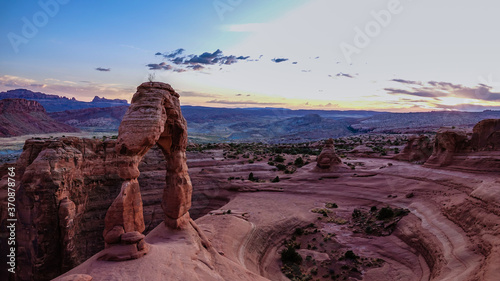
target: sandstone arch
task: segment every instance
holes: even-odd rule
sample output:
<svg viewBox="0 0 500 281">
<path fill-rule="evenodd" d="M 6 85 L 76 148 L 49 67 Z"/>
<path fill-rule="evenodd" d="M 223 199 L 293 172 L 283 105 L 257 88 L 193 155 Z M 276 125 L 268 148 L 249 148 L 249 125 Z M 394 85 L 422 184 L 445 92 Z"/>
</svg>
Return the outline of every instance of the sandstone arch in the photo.
<svg viewBox="0 0 500 281">
<path fill-rule="evenodd" d="M 166 214 L 165 225 L 171 228 L 177 229 L 187 225 L 190 219 L 188 212 L 191 206 L 192 185 L 188 173 L 186 161 L 187 133 L 187 124 L 181 112 L 179 96 L 170 85 L 158 82 L 147 82 L 140 85 L 134 95 L 130 106 L 120 124 L 116 150 L 119 155 L 119 176 L 124 180 L 120 193 L 106 213 L 104 236 L 107 246 L 114 244 L 123 244 L 123 234 L 136 232 L 141 233 L 145 230 L 142 208 L 142 202 L 138 179 L 140 173 L 138 167 L 141 160 L 148 150 L 156 144 L 161 148 L 167 162 L 166 183 L 162 199 L 162 208 Z M 139 257 L 147 252 L 147 246 L 141 250 L 139 245 L 145 244 L 139 238 L 137 242 Z M 137 252 L 131 258 L 137 258 Z"/>
</svg>

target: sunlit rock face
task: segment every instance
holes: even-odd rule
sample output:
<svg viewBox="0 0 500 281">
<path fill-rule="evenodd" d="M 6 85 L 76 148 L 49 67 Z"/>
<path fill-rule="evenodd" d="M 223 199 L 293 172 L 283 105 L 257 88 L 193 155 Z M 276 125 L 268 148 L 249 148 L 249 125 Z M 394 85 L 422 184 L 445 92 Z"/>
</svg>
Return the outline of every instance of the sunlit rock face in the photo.
<svg viewBox="0 0 500 281">
<path fill-rule="evenodd" d="M 187 124 L 181 113 L 179 95 L 167 84 L 155 82 L 148 82 L 139 86 L 136 93 L 133 97 L 131 105 L 125 115 L 119 128 L 119 135 L 115 150 L 119 156 L 119 175 L 124 181 L 121 192 L 110 207 L 106 216 L 103 235 L 105 239 L 107 248 L 115 244 L 115 248 L 107 251 L 102 258 L 108 260 L 126 260 L 140 257 L 148 252 L 148 247 L 131 247 L 120 238 L 132 232 L 142 233 L 145 229 L 142 208 L 142 201 L 138 180 L 139 174 L 139 164 L 147 151 L 156 144 L 162 151 L 166 160 L 166 182 L 161 205 L 165 215 L 165 226 L 176 229 L 186 226 L 190 219 L 188 211 L 191 206 L 192 186 L 186 162 L 187 132 Z M 136 245 L 143 245 L 144 241 L 138 240 Z"/>
<path fill-rule="evenodd" d="M 323 170 L 328 170 L 337 166 L 341 164 L 342 162 L 340 158 L 336 155 L 333 139 L 328 139 L 330 140 L 327 140 L 323 149 L 317 159 L 317 168 Z"/>
</svg>

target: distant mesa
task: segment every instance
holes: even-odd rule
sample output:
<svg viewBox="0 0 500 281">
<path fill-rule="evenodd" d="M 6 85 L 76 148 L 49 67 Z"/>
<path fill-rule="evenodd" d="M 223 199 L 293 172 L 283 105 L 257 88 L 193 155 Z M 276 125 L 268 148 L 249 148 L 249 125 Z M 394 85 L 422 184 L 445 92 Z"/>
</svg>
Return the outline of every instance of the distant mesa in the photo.
<svg viewBox="0 0 500 281">
<path fill-rule="evenodd" d="M 74 98 L 70 98 L 56 95 L 45 94 L 40 92 L 35 92 L 25 89 L 16 89 L 0 93 L 0 100 L 11 98 L 22 98 L 22 99 L 38 101 L 45 109 L 48 113 L 61 111 L 102 107 L 100 108 L 119 106 L 128 105 L 127 100 L 116 99 L 110 100 L 110 99 L 95 97 L 92 102 L 87 102 L 79 101 Z"/>
<path fill-rule="evenodd" d="M 4 99 L 0 101 L 0 137 L 9 137 L 30 134 L 39 134 L 61 132 L 79 132 L 80 130 L 69 125 L 61 123 L 48 116 L 43 106 L 37 101 L 22 99 Z"/>
<path fill-rule="evenodd" d="M 127 100 L 123 99 L 112 99 L 100 98 L 99 96 L 95 96 L 93 100 L 92 99 L 92 103 L 101 103 L 105 102 L 106 103 L 110 103 L 110 102 L 122 104 L 126 105 L 128 104 Z"/>
</svg>

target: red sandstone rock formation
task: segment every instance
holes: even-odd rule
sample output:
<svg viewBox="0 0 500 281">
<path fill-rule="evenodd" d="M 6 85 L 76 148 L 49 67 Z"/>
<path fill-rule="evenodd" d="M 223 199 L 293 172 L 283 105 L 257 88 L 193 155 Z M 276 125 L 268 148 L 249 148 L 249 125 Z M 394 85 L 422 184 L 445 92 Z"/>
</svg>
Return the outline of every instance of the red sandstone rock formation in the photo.
<svg viewBox="0 0 500 281">
<path fill-rule="evenodd" d="M 461 130 L 443 129 L 438 132 L 434 145 L 434 151 L 430 158 L 426 161 L 425 166 L 430 167 L 446 167 L 452 169 L 486 172 L 496 172 L 500 171 L 500 119 L 489 119 L 481 121 L 474 126 L 472 136 L 468 135 L 465 131 Z"/>
<path fill-rule="evenodd" d="M 165 213 L 165 225 L 174 229 L 186 226 L 190 219 L 188 211 L 191 206 L 192 186 L 187 170 L 186 158 L 187 136 L 187 125 L 180 108 L 179 96 L 169 84 L 148 82 L 139 86 L 130 106 L 120 125 L 116 150 L 120 155 L 120 163 L 119 176 L 126 181 L 122 184 L 122 190 L 108 211 L 105 221 L 105 229 L 103 234 L 108 247 L 112 245 L 113 249 L 106 250 L 100 259 L 111 260 L 123 260 L 137 258 L 147 253 L 148 249 L 142 239 L 135 241 L 138 247 L 130 246 L 130 242 L 124 242 L 122 237 L 132 232 L 142 233 L 145 229 L 142 211 L 142 200 L 137 179 L 140 174 L 138 167 L 140 162 L 149 149 L 156 144 L 161 148 L 167 163 L 167 183 L 163 194 L 162 207 Z"/>
<path fill-rule="evenodd" d="M 79 132 L 79 129 L 60 123 L 48 116 L 42 105 L 36 101 L 21 99 L 5 99 L 0 101 L 0 137 L 6 137 L 23 135 L 28 134 L 35 134 L 59 132 Z"/>
<path fill-rule="evenodd" d="M 317 167 L 321 170 L 328 170 L 337 166 L 341 164 L 342 162 L 340 158 L 336 155 L 335 150 L 333 139 L 330 139 L 325 142 L 325 146 L 320 154 L 317 159 Z"/>
<path fill-rule="evenodd" d="M 397 155 L 392 158 L 399 160 L 411 162 L 424 163 L 432 154 L 433 149 L 433 145 L 429 137 L 424 135 L 419 136 L 414 136 L 409 139 L 407 144 L 403 150 Z"/>
<path fill-rule="evenodd" d="M 471 140 L 471 146 L 474 151 L 500 151 L 500 119 L 488 119 L 480 121 L 474 128 Z"/>
</svg>

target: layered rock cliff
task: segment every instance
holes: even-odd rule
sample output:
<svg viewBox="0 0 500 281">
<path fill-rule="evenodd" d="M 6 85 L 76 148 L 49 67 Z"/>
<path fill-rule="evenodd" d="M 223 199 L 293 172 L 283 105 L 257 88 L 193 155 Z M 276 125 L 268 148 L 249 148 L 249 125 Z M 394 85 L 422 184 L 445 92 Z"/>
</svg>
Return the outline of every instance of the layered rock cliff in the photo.
<svg viewBox="0 0 500 281">
<path fill-rule="evenodd" d="M 66 124 L 60 123 L 47 115 L 45 110 L 41 104 L 36 101 L 21 99 L 4 99 L 0 101 L 0 137 L 6 137 L 30 134 L 37 134 L 59 132 L 77 132 L 80 130 Z"/>
<path fill-rule="evenodd" d="M 475 125 L 471 134 L 463 130 L 453 129 L 441 129 L 437 134 L 434 144 L 433 153 L 423 166 L 430 167 L 445 167 L 453 169 L 482 172 L 496 172 L 500 171 L 500 119 L 488 119 L 480 122 Z"/>
</svg>

